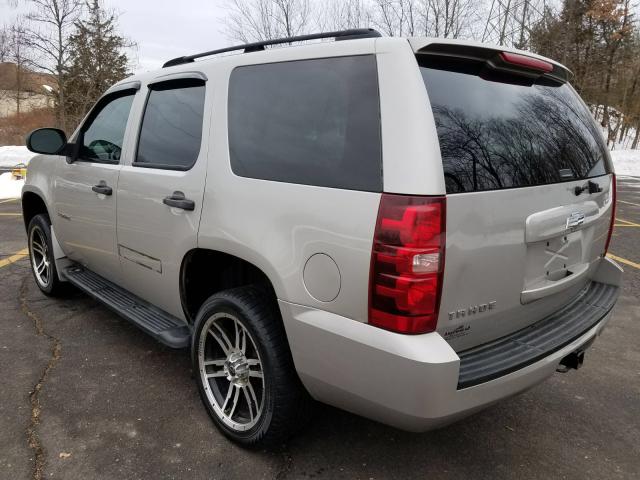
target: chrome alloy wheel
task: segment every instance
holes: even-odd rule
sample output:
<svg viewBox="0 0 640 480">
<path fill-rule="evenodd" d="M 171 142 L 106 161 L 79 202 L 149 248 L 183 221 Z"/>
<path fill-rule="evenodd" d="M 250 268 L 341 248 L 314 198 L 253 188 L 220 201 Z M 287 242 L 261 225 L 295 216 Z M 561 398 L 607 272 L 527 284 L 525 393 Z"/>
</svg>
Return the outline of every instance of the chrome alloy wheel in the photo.
<svg viewBox="0 0 640 480">
<path fill-rule="evenodd" d="M 29 248 L 31 259 L 32 267 L 37 281 L 42 288 L 47 288 L 52 280 L 51 275 L 52 271 L 51 264 L 51 258 L 45 235 L 40 226 L 34 226 L 31 230 L 29 238 Z"/>
<path fill-rule="evenodd" d="M 218 417 L 228 427 L 237 431 L 245 431 L 251 429 L 259 420 L 263 412 L 265 393 L 264 378 L 261 359 L 255 343 L 249 332 L 232 313 L 220 312 L 211 316 L 204 325 L 198 346 L 198 357 L 199 373 L 208 401 Z"/>
</svg>

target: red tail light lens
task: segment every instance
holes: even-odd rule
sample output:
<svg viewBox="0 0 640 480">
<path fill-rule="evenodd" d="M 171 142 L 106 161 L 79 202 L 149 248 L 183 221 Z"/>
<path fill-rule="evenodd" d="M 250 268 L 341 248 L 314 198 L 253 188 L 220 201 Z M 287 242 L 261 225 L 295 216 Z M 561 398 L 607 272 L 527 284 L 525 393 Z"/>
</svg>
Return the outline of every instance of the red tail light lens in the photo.
<svg viewBox="0 0 640 480">
<path fill-rule="evenodd" d="M 445 197 L 431 197 L 382 194 L 373 244 L 370 285 L 369 324 L 401 333 L 416 334 L 434 331 L 437 323 L 444 267 L 445 239 Z"/>
<path fill-rule="evenodd" d="M 616 211 L 617 189 L 617 185 L 616 178 L 615 174 L 612 174 L 611 186 L 612 192 L 612 207 L 611 214 L 610 225 L 606 242 L 605 246 L 604 255 L 608 252 L 609 247 L 614 227 L 615 217 Z"/>
<path fill-rule="evenodd" d="M 524 55 L 507 52 L 501 52 L 500 55 L 501 59 L 506 63 L 548 73 L 553 71 L 553 65 L 548 62 Z"/>
</svg>

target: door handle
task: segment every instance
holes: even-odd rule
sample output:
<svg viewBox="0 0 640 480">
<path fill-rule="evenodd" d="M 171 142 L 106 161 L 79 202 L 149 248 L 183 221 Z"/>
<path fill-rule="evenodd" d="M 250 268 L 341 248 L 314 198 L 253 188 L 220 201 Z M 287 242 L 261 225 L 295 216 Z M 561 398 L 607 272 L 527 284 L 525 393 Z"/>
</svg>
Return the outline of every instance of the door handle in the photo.
<svg viewBox="0 0 640 480">
<path fill-rule="evenodd" d="M 105 195 L 109 196 L 112 195 L 112 188 L 107 185 L 105 181 L 100 181 L 98 185 L 94 185 L 91 190 L 96 193 Z"/>
<path fill-rule="evenodd" d="M 186 199 L 184 193 L 180 191 L 174 191 L 172 195 L 168 196 L 163 199 L 163 203 L 171 207 L 179 208 L 184 210 L 193 211 L 195 208 L 195 201 L 188 199 Z"/>
</svg>

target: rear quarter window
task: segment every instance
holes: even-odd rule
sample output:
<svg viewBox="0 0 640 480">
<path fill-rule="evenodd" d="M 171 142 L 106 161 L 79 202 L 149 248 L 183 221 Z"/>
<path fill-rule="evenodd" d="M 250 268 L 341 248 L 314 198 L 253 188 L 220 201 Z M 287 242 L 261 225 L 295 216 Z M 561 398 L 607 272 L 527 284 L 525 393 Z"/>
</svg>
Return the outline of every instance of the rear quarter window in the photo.
<svg viewBox="0 0 640 480">
<path fill-rule="evenodd" d="M 447 193 L 454 193 L 523 187 L 590 178 L 606 174 L 610 171 L 607 149 L 597 125 L 588 110 L 571 87 L 543 77 L 535 81 L 524 78 L 494 73 L 482 67 L 482 63 L 424 56 L 418 60 L 435 119 L 444 169 Z"/>
<path fill-rule="evenodd" d="M 291 183 L 357 190 L 382 191 L 381 152 L 378 87 L 376 61 L 373 55 L 295 61 L 238 67 L 230 75 L 229 96 L 229 149 L 231 166 L 234 173 L 240 176 Z"/>
</svg>

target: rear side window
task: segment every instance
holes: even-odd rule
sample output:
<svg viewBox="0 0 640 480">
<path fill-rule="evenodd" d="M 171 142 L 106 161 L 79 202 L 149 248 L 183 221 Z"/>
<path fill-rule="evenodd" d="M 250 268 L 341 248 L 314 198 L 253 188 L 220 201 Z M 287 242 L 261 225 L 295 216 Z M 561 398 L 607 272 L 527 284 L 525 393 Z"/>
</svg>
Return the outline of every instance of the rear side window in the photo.
<svg viewBox="0 0 640 480">
<path fill-rule="evenodd" d="M 151 85 L 142 123 L 139 139 L 138 149 L 134 165 L 139 166 L 185 170 L 191 168 L 198 157 L 201 145 L 205 90 L 204 81 L 195 79 L 172 81 Z"/>
<path fill-rule="evenodd" d="M 608 173 L 608 153 L 600 132 L 590 113 L 570 86 L 542 78 L 533 82 L 523 77 L 506 76 L 489 71 L 480 63 L 428 57 L 418 59 L 429 96 L 436 123 L 444 169 L 447 193 L 455 193 L 531 186 L 596 177 Z"/>
<path fill-rule="evenodd" d="M 376 64 L 374 55 L 307 60 L 239 67 L 231 73 L 229 91 L 229 145 L 231 166 L 234 173 L 240 176 L 300 184 L 369 191 L 382 191 L 379 103 Z"/>
</svg>

